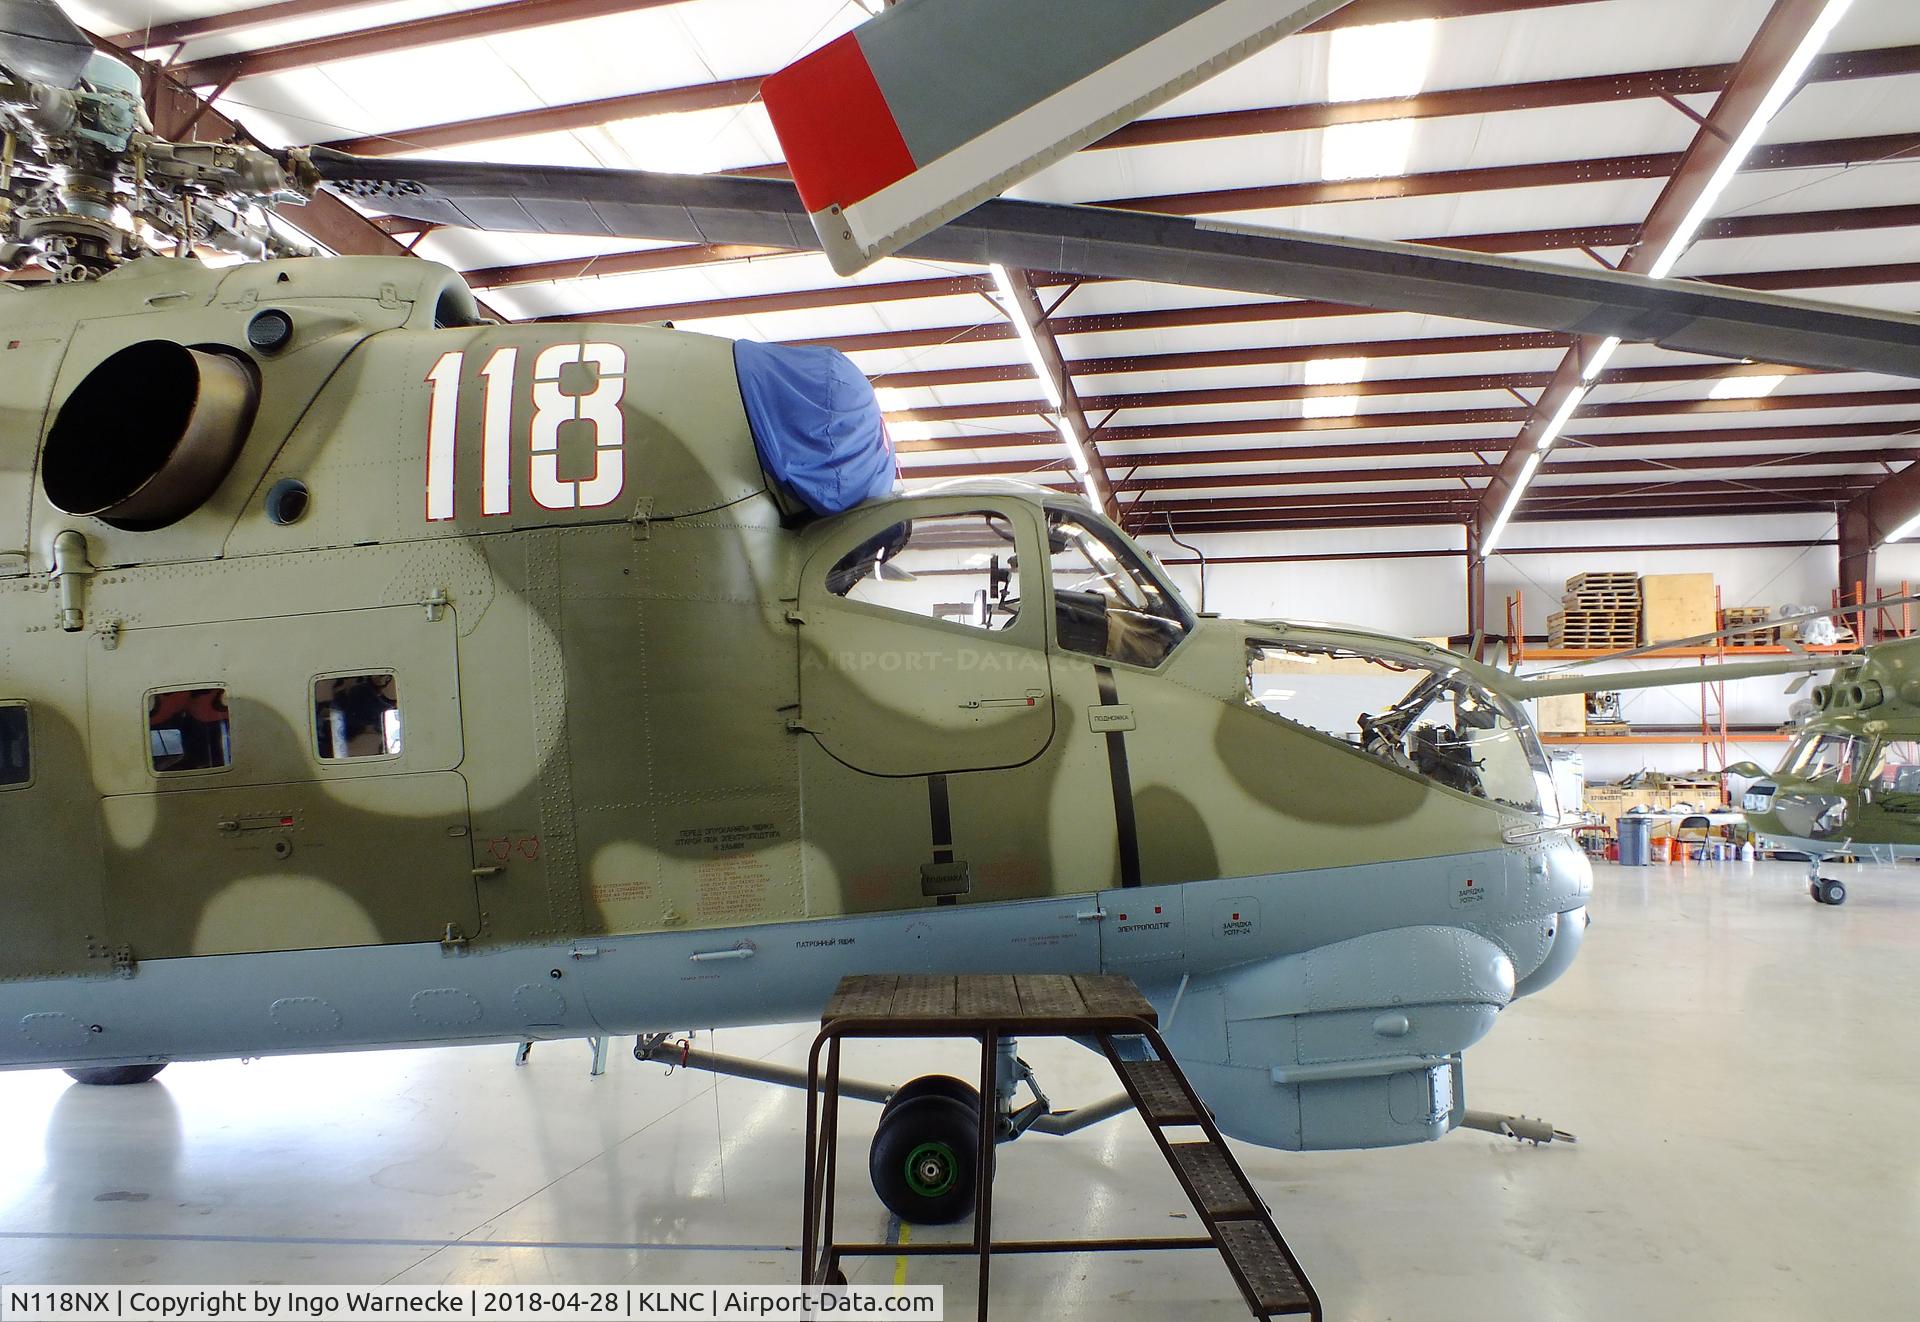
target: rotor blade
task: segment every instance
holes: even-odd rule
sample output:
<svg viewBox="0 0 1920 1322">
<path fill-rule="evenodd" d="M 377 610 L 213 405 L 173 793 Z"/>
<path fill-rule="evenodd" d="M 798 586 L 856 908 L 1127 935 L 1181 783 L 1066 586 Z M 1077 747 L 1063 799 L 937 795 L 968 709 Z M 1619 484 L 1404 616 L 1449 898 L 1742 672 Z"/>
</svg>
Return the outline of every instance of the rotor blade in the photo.
<svg viewBox="0 0 1920 1322">
<path fill-rule="evenodd" d="M 1430 246 L 1239 226 L 1124 210 L 1001 199 L 983 204 L 901 249 L 902 256 L 1299 297 L 1653 343 L 1683 351 L 1831 369 L 1920 377 L 1920 318 L 1714 286 L 1470 253 Z M 321 180 L 366 205 L 416 220 L 472 228 L 818 249 L 818 240 L 797 193 L 786 181 L 746 177 L 357 157 L 315 147 L 308 155 Z"/>
<path fill-rule="evenodd" d="M 62 89 L 75 88 L 95 50 L 85 33 L 51 0 L 0 0 L 0 66 L 16 77 Z"/>
<path fill-rule="evenodd" d="M 1852 653 L 1843 655 L 1815 656 L 1705 666 L 1695 665 L 1602 674 L 1586 673 L 1576 675 L 1563 673 L 1533 677 L 1509 676 L 1498 681 L 1499 690 L 1508 696 L 1523 699 L 1579 693 L 1692 685 L 1785 674 L 1808 674 L 1853 669 L 1865 663 L 1864 653 Z"/>
</svg>

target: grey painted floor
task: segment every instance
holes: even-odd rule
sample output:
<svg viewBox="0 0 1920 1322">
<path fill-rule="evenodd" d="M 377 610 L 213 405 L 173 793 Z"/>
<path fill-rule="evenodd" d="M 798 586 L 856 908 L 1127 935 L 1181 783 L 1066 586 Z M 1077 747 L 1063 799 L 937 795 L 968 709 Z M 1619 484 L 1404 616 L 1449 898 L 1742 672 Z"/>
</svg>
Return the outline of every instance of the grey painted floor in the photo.
<svg viewBox="0 0 1920 1322">
<path fill-rule="evenodd" d="M 1920 1316 L 1920 867 L 1850 869 L 1851 902 L 1832 910 L 1807 899 L 1799 865 L 1694 865 L 1599 872 L 1589 946 L 1562 984 L 1513 1008 L 1467 1062 L 1470 1104 L 1547 1116 L 1581 1142 L 1536 1149 L 1465 1131 L 1416 1150 L 1307 1155 L 1241 1150 L 1335 1317 L 1436 1322 L 1500 1319 L 1866 1320 Z M 786 1281 L 795 1278 L 801 1106 L 795 1093 L 616 1060 L 606 1078 L 590 1080 L 583 1045 L 549 1044 L 519 1071 L 503 1047 L 171 1067 L 156 1084 L 122 1090 L 70 1087 L 62 1074 L 0 1074 L 0 1281 L 49 1283 Z M 1135 1122 L 1061 1139 L 1030 1138 L 1001 1156 L 995 1228 L 1007 1235 L 1190 1232 L 1179 1193 Z M 1209 1255 L 1171 1254 L 1148 1259 L 1005 1259 L 996 1267 L 996 1317 L 1077 1319 L 1242 1317 L 1224 1272 Z M 1086 1053 L 1036 1044 L 1027 1053 L 1061 1105 L 1110 1092 Z M 864 1184 L 864 1146 L 875 1108 L 851 1107 L 846 1213 L 861 1233 L 885 1234 L 884 1216 Z M 720 1049 L 801 1061 L 806 1028 L 722 1032 Z M 905 1059 L 853 1058 L 849 1072 L 898 1077 L 963 1060 L 930 1044 Z M 914 1260 L 909 1279 L 949 1283 L 949 1317 L 972 1316 L 966 1266 Z M 895 1259 L 868 1263 L 865 1279 L 892 1278 Z"/>
</svg>

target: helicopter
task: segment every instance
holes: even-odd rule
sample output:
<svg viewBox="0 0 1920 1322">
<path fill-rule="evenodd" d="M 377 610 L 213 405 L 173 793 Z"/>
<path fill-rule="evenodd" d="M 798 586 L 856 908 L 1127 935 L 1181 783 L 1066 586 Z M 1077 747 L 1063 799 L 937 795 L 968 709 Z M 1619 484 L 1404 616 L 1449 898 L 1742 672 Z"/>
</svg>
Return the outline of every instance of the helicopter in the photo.
<svg viewBox="0 0 1920 1322">
<path fill-rule="evenodd" d="M 1101 510 L 1063 493 L 1001 482 L 898 494 L 892 449 L 866 379 L 840 354 L 634 326 L 489 322 L 456 272 L 416 258 L 301 257 L 264 212 L 323 186 L 394 210 L 484 224 L 510 198 L 513 224 L 815 242 L 807 212 L 780 181 L 384 160 L 155 138 L 131 82 L 49 3 L 4 0 L 0 55 L 8 262 L 37 262 L 53 281 L 0 287 L 0 922 L 0 1068 L 65 1068 L 83 1083 L 140 1083 L 177 1060 L 636 1034 L 809 1017 L 845 974 L 876 971 L 1124 973 L 1175 1015 L 1162 1033 L 1226 1134 L 1290 1151 L 1436 1140 L 1464 1121 L 1463 1054 L 1512 1002 L 1560 978 L 1583 944 L 1592 879 L 1521 701 L 1573 681 L 1521 679 L 1434 644 L 1330 624 L 1221 618 L 1192 609 L 1154 558 Z M 910 242 L 902 251 L 1250 288 L 1334 287 L 1365 295 L 1838 366 L 1910 361 L 1920 322 L 1771 297 L 1334 238 L 1223 232 L 1164 217 L 996 200 Z M 876 1185 L 905 1220 L 942 1219 L 923 1195 Z M 1727 674 L 1829 669 L 1819 658 L 1727 668 Z M 191 255 L 207 245 L 253 258 L 217 269 Z M 898 1107 L 875 1142 L 925 1118 Z"/>
<path fill-rule="evenodd" d="M 1869 646 L 1860 665 L 1843 679 L 1811 690 L 1816 710 L 1772 772 L 1750 762 L 1737 763 L 1728 770 L 1751 779 L 1739 804 L 1749 824 L 1766 846 L 1806 853 L 1810 861 L 1808 889 L 1816 903 L 1842 905 L 1848 896 L 1844 880 L 1820 875 L 1823 864 L 1836 855 L 1862 853 L 1889 861 L 1920 858 L 1920 703 L 1920 641 L 1902 640 Z"/>
<path fill-rule="evenodd" d="M 1810 690 L 1812 710 L 1772 772 L 1750 762 L 1735 763 L 1727 770 L 1748 779 L 1739 807 L 1764 846 L 1807 854 L 1809 862 L 1808 892 L 1815 903 L 1844 905 L 1848 892 L 1845 880 L 1820 875 L 1825 861 L 1838 855 L 1861 854 L 1890 861 L 1920 858 L 1920 639 L 1895 639 L 1873 643 L 1851 658 L 1845 673 Z"/>
<path fill-rule="evenodd" d="M 1834 677 L 1810 689 L 1806 714 L 1777 767 L 1771 771 L 1750 760 L 1728 764 L 1726 773 L 1748 781 L 1736 806 L 1763 847 L 1807 855 L 1809 862 L 1808 894 L 1819 904 L 1844 905 L 1849 892 L 1844 880 L 1820 875 L 1828 858 L 1858 853 L 1891 861 L 1920 858 L 1920 700 L 1920 639 L 1896 638 L 1824 658 Z M 1773 618 L 1615 653 L 1576 666 L 1623 660 L 1676 648 L 1698 647 L 1756 631 L 1794 631 L 1807 622 L 1859 615 L 1857 606 L 1825 611 L 1785 611 Z M 1606 687 L 1660 687 L 1659 672 L 1570 675 L 1569 667 L 1547 675 L 1567 677 L 1574 692 Z M 1887 596 L 1876 604 L 1883 607 L 1913 604 L 1920 596 Z M 1788 695 L 1798 692 L 1812 674 L 1809 670 L 1787 687 Z"/>
</svg>

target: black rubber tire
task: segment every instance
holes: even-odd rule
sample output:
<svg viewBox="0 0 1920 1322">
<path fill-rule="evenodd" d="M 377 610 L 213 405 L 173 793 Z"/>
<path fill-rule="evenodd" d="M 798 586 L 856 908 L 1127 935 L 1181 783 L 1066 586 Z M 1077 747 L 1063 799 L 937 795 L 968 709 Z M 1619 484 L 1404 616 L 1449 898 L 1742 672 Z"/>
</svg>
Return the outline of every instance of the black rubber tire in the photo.
<svg viewBox="0 0 1920 1322">
<path fill-rule="evenodd" d="M 1847 896 L 1846 885 L 1840 880 L 1828 880 L 1823 887 L 1823 902 L 1828 904 L 1837 906 L 1845 903 Z"/>
<path fill-rule="evenodd" d="M 916 1078 L 901 1086 L 883 1105 L 882 1121 L 899 1106 L 922 1096 L 942 1096 L 958 1101 L 972 1109 L 977 1116 L 980 1100 L 978 1090 L 963 1080 L 947 1075 L 929 1075 Z"/>
<path fill-rule="evenodd" d="M 1819 882 L 1810 882 L 1808 886 L 1810 897 L 1817 903 L 1826 903 L 1822 896 L 1822 889 Z"/>
<path fill-rule="evenodd" d="M 145 1083 L 155 1078 L 166 1066 L 166 1062 L 136 1065 L 73 1068 L 64 1071 L 78 1083 L 91 1086 L 121 1086 Z"/>
<path fill-rule="evenodd" d="M 885 1207 L 911 1225 L 947 1224 L 962 1220 L 974 1209 L 978 1150 L 978 1112 L 955 1098 L 933 1095 L 910 1099 L 883 1117 L 870 1151 L 869 1174 L 876 1192 Z"/>
</svg>

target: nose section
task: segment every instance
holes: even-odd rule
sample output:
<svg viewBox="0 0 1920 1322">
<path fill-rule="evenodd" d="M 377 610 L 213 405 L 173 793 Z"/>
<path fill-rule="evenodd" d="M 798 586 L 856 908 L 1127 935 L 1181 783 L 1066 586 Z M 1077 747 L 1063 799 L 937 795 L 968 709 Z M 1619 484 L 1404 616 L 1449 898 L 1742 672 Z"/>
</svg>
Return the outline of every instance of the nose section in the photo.
<svg viewBox="0 0 1920 1322">
<path fill-rule="evenodd" d="M 1571 966 L 1583 943 L 1585 934 L 1591 920 L 1586 908 L 1583 906 L 1554 915 L 1553 932 L 1545 959 L 1531 972 L 1516 982 L 1514 992 L 1516 998 L 1534 993 L 1552 984 Z"/>
<path fill-rule="evenodd" d="M 1593 874 L 1591 862 L 1583 850 L 1569 838 L 1563 837 L 1549 844 L 1545 852 L 1545 871 L 1544 886 L 1549 907 L 1558 913 L 1586 905 L 1592 894 Z"/>
</svg>

